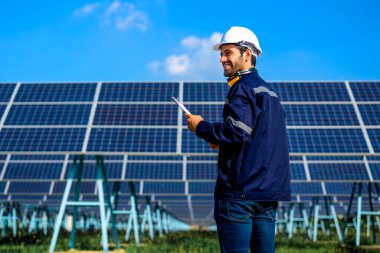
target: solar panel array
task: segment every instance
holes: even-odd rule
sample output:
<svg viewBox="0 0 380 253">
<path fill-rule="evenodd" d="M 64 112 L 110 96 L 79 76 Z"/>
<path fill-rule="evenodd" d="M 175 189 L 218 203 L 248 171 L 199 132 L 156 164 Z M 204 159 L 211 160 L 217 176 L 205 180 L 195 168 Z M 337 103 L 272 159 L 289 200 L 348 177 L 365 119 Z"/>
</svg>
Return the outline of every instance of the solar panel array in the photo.
<svg viewBox="0 0 380 253">
<path fill-rule="evenodd" d="M 212 224 L 213 190 L 217 173 L 217 151 L 210 149 L 207 143 L 188 131 L 181 110 L 169 99 L 176 95 L 193 114 L 201 114 L 207 121 L 220 121 L 228 86 L 223 82 L 100 82 L 96 83 L 0 83 L 0 193 L 0 199 L 34 204 L 43 203 L 53 207 L 59 206 L 67 178 L 68 169 L 72 162 L 74 154 L 86 154 L 81 196 L 83 200 L 94 198 L 96 193 L 95 178 L 95 154 L 105 155 L 107 174 L 110 186 L 116 181 L 122 181 L 120 202 L 122 206 L 128 206 L 129 181 L 134 182 L 138 196 L 150 196 L 154 202 L 158 202 L 179 218 L 193 224 Z M 270 82 L 281 100 L 287 115 L 287 126 L 289 146 L 291 157 L 291 173 L 293 201 L 309 201 L 314 195 L 332 195 L 342 208 L 347 204 L 353 181 L 380 182 L 380 82 Z M 140 206 L 144 205 L 141 197 Z"/>
</svg>

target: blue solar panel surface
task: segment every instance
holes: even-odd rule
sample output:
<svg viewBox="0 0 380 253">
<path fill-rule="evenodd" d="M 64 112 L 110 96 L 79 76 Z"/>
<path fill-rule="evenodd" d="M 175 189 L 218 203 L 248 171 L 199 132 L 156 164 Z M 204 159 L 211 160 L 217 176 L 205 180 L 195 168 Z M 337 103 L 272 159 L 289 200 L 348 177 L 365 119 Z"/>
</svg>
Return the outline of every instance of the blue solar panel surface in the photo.
<svg viewBox="0 0 380 253">
<path fill-rule="evenodd" d="M 13 105 L 8 115 L 6 120 L 5 125 L 25 125 L 23 126 L 32 125 L 87 125 L 91 109 L 91 105 Z"/>
<path fill-rule="evenodd" d="M 343 164 L 345 163 L 336 164 L 333 163 L 329 164 L 309 164 L 310 177 L 314 180 L 348 180 L 355 181 L 362 180 L 369 180 L 369 178 L 364 164 L 349 163 Z"/>
<path fill-rule="evenodd" d="M 314 101 L 351 101 L 344 83 L 342 82 L 286 82 L 277 82 L 275 83 L 270 83 L 278 95 L 281 100 L 285 102 L 290 101 L 302 102 L 307 101 L 307 102 Z"/>
<path fill-rule="evenodd" d="M 283 105 L 286 112 L 286 119 L 287 125 L 293 126 L 314 125 L 326 126 L 337 125 L 359 125 L 359 123 L 353 107 L 352 105 L 328 105 L 324 104 L 318 105 L 302 104 L 304 105 Z"/>
<path fill-rule="evenodd" d="M 11 97 L 15 87 L 16 87 L 16 84 L 10 83 L 4 83 L 0 84 L 0 102 L 7 102 L 9 101 Z"/>
<path fill-rule="evenodd" d="M 125 102 L 129 101 L 142 102 L 168 102 L 172 96 L 176 96 L 179 92 L 178 83 L 171 83 L 102 83 L 102 90 L 100 94 L 99 101 L 103 102 L 112 101 Z"/>
<path fill-rule="evenodd" d="M 33 84 L 27 84 L 21 85 L 16 97 L 15 102 L 66 102 L 71 101 L 92 102 L 94 98 L 96 86 L 96 83 L 64 83 L 60 84 L 58 83 L 54 84 L 48 83 L 45 84 L 41 83 L 37 83 Z"/>
<path fill-rule="evenodd" d="M 175 152 L 177 147 L 173 144 L 176 142 L 177 131 L 173 129 L 147 128 L 149 129 L 129 128 L 128 129 L 122 128 L 93 128 L 91 132 L 91 137 L 88 146 L 88 151 L 94 151 L 96 152 L 100 150 L 106 152 Z"/>
<path fill-rule="evenodd" d="M 153 197 L 153 201 L 160 201 L 177 215 L 189 221 L 191 202 L 193 218 L 203 220 L 212 213 L 214 187 L 217 176 L 217 151 L 209 148 L 208 144 L 196 137 L 186 129 L 186 120 L 179 121 L 178 115 L 182 114 L 170 99 L 171 95 L 179 97 L 191 112 L 202 115 L 206 120 L 214 122 L 221 121 L 224 103 L 229 88 L 225 82 L 150 82 L 115 82 L 111 83 L 21 83 L 0 83 L 0 118 L 4 117 L 0 128 L 0 188 L 0 199 L 5 199 L 59 203 L 66 184 L 69 169 L 74 157 L 71 153 L 85 151 L 94 154 L 116 152 L 105 157 L 106 171 L 110 190 L 116 180 L 122 182 L 120 194 L 130 194 L 128 181 L 134 181 L 136 193 Z M 311 201 L 311 196 L 327 194 L 348 196 L 352 189 L 352 183 L 359 181 L 380 180 L 380 159 L 372 154 L 366 140 L 367 133 L 376 156 L 380 151 L 380 82 L 338 82 L 269 82 L 281 99 L 287 115 L 289 146 L 291 154 L 301 153 L 306 155 L 304 162 L 302 156 L 291 156 L 291 173 L 293 200 Z M 81 194 L 84 200 L 96 200 L 95 156 L 89 155 L 85 157 Z M 356 154 L 367 154 L 369 163 L 367 168 L 364 159 Z M 351 87 L 356 103 L 352 102 L 347 87 Z M 26 155 L 21 152 L 40 152 L 40 155 Z M 357 112 L 361 117 L 365 126 L 360 124 Z M 13 103 L 9 103 L 12 95 L 16 95 Z M 319 156 L 333 152 L 335 156 Z M 46 152 L 59 152 L 48 156 Z M 6 154 L 20 151 L 20 154 Z M 73 195 L 76 183 L 70 194 Z M 356 104 L 359 110 L 355 111 Z"/>
<path fill-rule="evenodd" d="M 289 148 L 290 152 L 299 153 L 305 152 L 310 153 L 356 153 L 368 153 L 369 151 L 367 146 L 361 129 L 288 129 L 289 144 Z"/>
<path fill-rule="evenodd" d="M 380 82 L 375 81 L 373 82 L 350 82 L 350 85 L 353 92 L 356 100 L 359 101 L 375 101 L 379 102 L 380 100 Z"/>
<path fill-rule="evenodd" d="M 10 152 L 15 151 L 37 151 L 41 152 L 54 151 L 81 151 L 85 133 L 85 129 L 77 128 L 4 128 L 0 133 L 0 151 L 6 151 Z"/>
</svg>

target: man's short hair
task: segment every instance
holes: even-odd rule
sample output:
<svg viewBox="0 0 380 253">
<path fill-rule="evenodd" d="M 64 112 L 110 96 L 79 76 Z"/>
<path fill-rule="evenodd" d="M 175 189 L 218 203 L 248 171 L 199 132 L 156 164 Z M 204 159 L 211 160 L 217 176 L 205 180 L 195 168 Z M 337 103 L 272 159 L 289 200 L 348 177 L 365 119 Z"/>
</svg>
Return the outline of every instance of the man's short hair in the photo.
<svg viewBox="0 0 380 253">
<path fill-rule="evenodd" d="M 242 46 L 236 45 L 236 47 L 240 52 L 240 53 L 242 56 L 244 52 L 249 49 L 249 48 Z M 252 53 L 251 55 L 251 64 L 254 66 L 256 66 L 256 58 Z"/>
</svg>

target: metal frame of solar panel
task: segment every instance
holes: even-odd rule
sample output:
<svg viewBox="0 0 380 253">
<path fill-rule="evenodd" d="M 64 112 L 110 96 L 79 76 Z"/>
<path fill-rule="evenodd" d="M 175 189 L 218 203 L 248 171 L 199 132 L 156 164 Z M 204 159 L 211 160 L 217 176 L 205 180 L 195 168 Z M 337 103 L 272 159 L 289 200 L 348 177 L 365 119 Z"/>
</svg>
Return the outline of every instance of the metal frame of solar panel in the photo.
<svg viewBox="0 0 380 253">
<path fill-rule="evenodd" d="M 171 96 L 177 96 L 193 114 L 200 114 L 207 120 L 220 121 L 228 86 L 222 82 L 94 82 L 90 83 L 0 83 L 0 191 L 2 200 L 32 201 L 27 196 L 34 196 L 35 203 L 45 203 L 52 206 L 57 206 L 67 178 L 67 171 L 75 154 L 85 154 L 84 187 L 80 198 L 90 198 L 95 195 L 94 171 L 91 165 L 95 160 L 93 155 L 100 154 L 105 156 L 108 181 L 135 181 L 138 196 L 148 196 L 188 223 L 207 225 L 212 224 L 213 201 L 212 197 L 216 176 L 217 152 L 210 150 L 207 144 L 187 131 L 182 111 L 171 102 Z M 311 196 L 333 196 L 338 206 L 346 207 L 353 182 L 380 182 L 380 81 L 351 82 L 345 81 L 301 81 L 296 82 L 270 82 L 279 96 L 286 112 L 291 160 L 291 173 L 293 201 L 311 203 Z M 128 187 L 123 185 L 120 196 L 129 196 Z M 128 199 L 121 198 L 121 205 L 128 206 Z"/>
</svg>

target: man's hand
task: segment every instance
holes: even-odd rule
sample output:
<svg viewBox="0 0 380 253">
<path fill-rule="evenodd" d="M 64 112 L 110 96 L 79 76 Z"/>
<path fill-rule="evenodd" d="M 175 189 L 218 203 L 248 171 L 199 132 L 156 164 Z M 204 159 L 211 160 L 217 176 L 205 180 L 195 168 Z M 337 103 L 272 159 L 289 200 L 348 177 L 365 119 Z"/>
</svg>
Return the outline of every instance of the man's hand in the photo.
<svg viewBox="0 0 380 253">
<path fill-rule="evenodd" d="M 189 118 L 187 119 L 188 129 L 193 132 L 195 132 L 197 127 L 199 123 L 200 122 L 205 120 L 199 115 L 185 114 L 185 117 Z"/>
<path fill-rule="evenodd" d="M 213 149 L 219 149 L 219 145 L 215 144 L 209 143 L 210 148 Z"/>
</svg>

